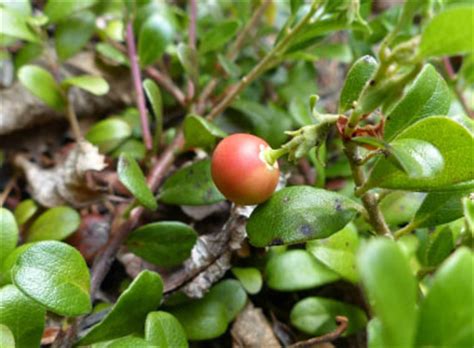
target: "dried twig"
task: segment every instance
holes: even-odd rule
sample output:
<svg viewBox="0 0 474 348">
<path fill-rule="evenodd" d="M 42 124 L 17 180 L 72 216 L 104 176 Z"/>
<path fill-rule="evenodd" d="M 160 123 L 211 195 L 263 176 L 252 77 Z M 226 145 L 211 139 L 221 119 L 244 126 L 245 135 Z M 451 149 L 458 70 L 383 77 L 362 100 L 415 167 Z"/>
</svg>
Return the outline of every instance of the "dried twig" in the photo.
<svg viewBox="0 0 474 348">
<path fill-rule="evenodd" d="M 335 340 L 341 336 L 348 327 L 348 318 L 343 316 L 336 316 L 336 322 L 338 323 L 338 327 L 334 331 L 321 336 L 315 337 L 305 341 L 298 342 L 288 347 L 290 348 L 308 348 L 313 347 L 320 343 L 331 342 Z"/>
</svg>

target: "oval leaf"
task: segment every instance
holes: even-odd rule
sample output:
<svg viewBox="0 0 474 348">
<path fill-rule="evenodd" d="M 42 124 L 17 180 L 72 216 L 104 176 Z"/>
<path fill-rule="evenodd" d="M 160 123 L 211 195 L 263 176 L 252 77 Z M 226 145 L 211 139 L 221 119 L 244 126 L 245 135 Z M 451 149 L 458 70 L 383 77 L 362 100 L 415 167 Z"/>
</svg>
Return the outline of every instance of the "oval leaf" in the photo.
<svg viewBox="0 0 474 348">
<path fill-rule="evenodd" d="M 161 311 L 149 313 L 146 319 L 145 330 L 145 339 L 152 344 L 161 348 L 185 348 L 189 347 L 186 337 L 185 331 L 177 319 L 169 313 Z"/>
<path fill-rule="evenodd" d="M 472 314 L 473 303 L 474 283 L 471 281 L 474 267 L 474 257 L 471 251 L 463 247 L 458 250 L 447 260 L 441 266 L 434 276 L 431 287 L 420 307 L 417 335 L 416 346 L 470 347 L 474 341 L 474 318 Z"/>
<path fill-rule="evenodd" d="M 110 119 L 103 120 L 95 124 L 87 133 L 85 137 L 88 141 L 95 145 L 99 147 L 100 151 L 103 153 L 107 153 L 113 150 L 121 143 L 126 139 L 132 135 L 132 130 L 128 123 L 122 119 L 114 118 L 108 118 Z"/>
<path fill-rule="evenodd" d="M 0 320 L 0 324 L 5 325 L 10 330 L 14 337 L 15 341 L 14 347 L 19 348 L 24 348 L 39 347 L 43 332 L 45 323 L 46 310 L 39 304 L 26 296 L 13 285 L 8 285 L 0 288 L 0 307 L 1 311 Z M 0 343 L 3 341 L 0 338 Z"/>
<path fill-rule="evenodd" d="M 188 258 L 195 243 L 197 238 L 197 234 L 192 227 L 180 222 L 168 221 L 158 222 L 144 225 L 131 233 L 126 243 L 131 252 L 141 257 L 145 260 L 154 264 L 167 267 L 178 265 Z"/>
<path fill-rule="evenodd" d="M 262 285 L 262 276 L 260 272 L 257 268 L 251 267 L 245 268 L 237 267 L 233 267 L 232 272 L 241 283 L 242 285 L 249 294 L 256 294 L 261 291 Z"/>
<path fill-rule="evenodd" d="M 53 23 L 64 20 L 72 14 L 77 12 L 83 9 L 90 7 L 95 4 L 99 0 L 85 0 L 75 1 L 53 0 L 48 0 L 48 1 L 44 9 L 45 14 L 47 15 L 49 20 Z"/>
<path fill-rule="evenodd" d="M 135 160 L 130 154 L 124 153 L 119 159 L 117 169 L 118 177 L 121 182 L 134 196 L 142 205 L 151 210 L 157 210 L 157 203 L 153 195 L 139 166 Z"/>
<path fill-rule="evenodd" d="M 234 20 L 227 20 L 229 21 L 224 21 L 218 24 L 210 30 L 205 33 L 202 37 L 200 41 L 199 50 L 200 54 L 204 54 L 208 52 L 214 51 L 220 48 L 229 42 L 232 37 L 237 33 L 239 27 L 239 23 Z"/>
<path fill-rule="evenodd" d="M 474 137 L 467 129 L 449 118 L 438 116 L 433 116 L 421 120 L 415 123 L 400 133 L 394 140 L 407 139 L 418 139 L 432 144 L 441 154 L 444 160 L 444 165 L 443 169 L 435 175 L 430 177 L 410 178 L 403 170 L 399 169 L 387 159 L 383 158 L 379 159 L 375 164 L 368 181 L 366 188 L 379 187 L 393 189 L 401 189 L 413 191 L 446 191 L 453 190 L 453 184 L 462 184 L 474 178 L 474 168 L 470 159 L 469 155 L 474 147 Z"/>
<path fill-rule="evenodd" d="M 352 66 L 347 75 L 341 93 L 339 104 L 339 112 L 343 113 L 353 108 L 353 102 L 357 101 L 362 91 L 371 78 L 378 67 L 378 62 L 371 56 L 367 55 L 358 59 Z"/>
<path fill-rule="evenodd" d="M 4 208 L 0 207 L 0 267 L 8 256 L 15 248 L 17 244 L 19 236 L 19 232 L 17 224 L 14 215 L 8 210 Z"/>
<path fill-rule="evenodd" d="M 462 197 L 467 196 L 469 192 L 462 192 L 432 192 L 428 194 L 414 216 L 412 223 L 419 227 L 430 227 L 439 225 L 453 221 L 463 216 L 463 212 Z"/>
<path fill-rule="evenodd" d="M 2 24 L 0 27 L 0 36 L 6 36 L 21 39 L 36 43 L 40 41 L 38 36 L 29 26 L 26 20 L 27 17 L 15 11 L 1 7 L 0 8 L 0 18 L 2 18 Z"/>
<path fill-rule="evenodd" d="M 423 118 L 434 115 L 444 115 L 448 113 L 451 103 L 451 94 L 448 86 L 444 79 L 436 70 L 432 65 L 426 64 L 404 96 L 387 116 L 384 128 L 384 139 L 391 140 L 400 132 L 415 122 Z"/>
<path fill-rule="evenodd" d="M 52 75 L 44 69 L 37 66 L 29 65 L 24 65 L 18 72 L 18 77 L 21 83 L 34 95 L 46 104 L 56 110 L 60 111 L 64 110 L 65 104 L 64 98 L 58 85 Z"/>
<path fill-rule="evenodd" d="M 14 215 L 18 225 L 22 225 L 28 221 L 37 211 L 38 207 L 35 202 L 31 199 L 28 199 L 23 201 L 15 208 Z"/>
<path fill-rule="evenodd" d="M 172 25 L 168 22 L 166 18 L 158 14 L 153 14 L 144 22 L 141 28 L 138 43 L 138 53 L 141 65 L 146 66 L 152 64 L 162 56 L 168 44 L 172 41 L 174 33 Z"/>
<path fill-rule="evenodd" d="M 55 37 L 55 45 L 58 56 L 63 61 L 71 57 L 80 51 L 90 39 L 95 29 L 95 15 L 91 12 L 85 11 L 70 18 L 66 21 L 62 21 L 56 28 Z"/>
<path fill-rule="evenodd" d="M 143 83 L 143 87 L 145 91 L 147 97 L 152 107 L 153 113 L 155 117 L 155 123 L 154 148 L 157 149 L 161 141 L 162 132 L 163 128 L 163 103 L 161 93 L 159 88 L 155 82 L 147 78 Z"/>
<path fill-rule="evenodd" d="M 76 231 L 80 224 L 80 216 L 76 210 L 66 206 L 61 206 L 49 209 L 35 220 L 29 231 L 27 240 L 30 242 L 44 240 L 62 240 L 66 238 Z"/>
<path fill-rule="evenodd" d="M 408 261 L 396 243 L 387 239 L 373 239 L 361 248 L 358 255 L 358 268 L 363 285 L 366 290 L 375 315 L 379 318 L 381 323 L 383 340 L 388 346 L 411 347 L 414 341 L 416 328 L 416 303 L 417 291 L 415 279 L 411 272 Z"/>
<path fill-rule="evenodd" d="M 296 291 L 309 289 L 329 283 L 333 282 L 339 279 L 339 275 L 332 271 L 313 257 L 311 254 L 303 250 L 291 250 L 282 254 L 278 254 L 270 258 L 266 266 L 266 275 L 268 286 L 273 289 L 281 291 Z"/>
<path fill-rule="evenodd" d="M 285 188 L 277 192 L 266 202 L 255 209 L 249 219 L 246 228 L 251 244 L 257 247 L 262 247 L 270 245 L 291 244 L 317 238 L 325 238 L 340 230 L 354 218 L 359 208 L 355 202 L 342 195 L 332 192 L 307 186 L 299 186 Z"/>
<path fill-rule="evenodd" d="M 159 200 L 164 203 L 168 204 L 183 205 L 207 205 L 226 200 L 219 191 L 212 180 L 211 173 L 211 161 L 207 159 L 196 162 L 177 171 L 166 180 L 159 195 Z"/>
<path fill-rule="evenodd" d="M 0 285 L 12 283 L 11 272 L 19 256 L 26 250 L 34 243 L 29 243 L 27 244 L 23 244 L 18 247 L 10 253 L 1 266 L 0 271 Z"/>
<path fill-rule="evenodd" d="M 84 90 L 98 96 L 102 95 L 107 94 L 109 90 L 109 86 L 107 82 L 101 77 L 97 76 L 85 75 L 80 75 L 82 76 L 77 76 L 66 79 L 61 82 L 62 86 L 74 86 Z"/>
<path fill-rule="evenodd" d="M 55 241 L 45 241 L 36 243 L 20 254 L 12 271 L 13 282 L 27 295 L 45 306 L 51 311 L 64 316 L 78 316 L 92 311 L 89 292 L 90 282 L 89 271 L 85 262 L 80 253 L 74 248 L 64 243 Z"/>
<path fill-rule="evenodd" d="M 344 336 L 350 335 L 364 328 L 367 323 L 367 318 L 363 310 L 355 306 L 334 300 L 320 297 L 309 297 L 297 302 L 292 309 L 290 315 L 291 324 L 300 330 L 312 336 L 319 336 L 333 331 L 337 328 L 337 324 L 335 320 L 335 316 L 345 316 L 348 320 L 348 327 L 344 333 Z"/>
<path fill-rule="evenodd" d="M 0 324 L 0 347 L 9 348 L 15 348 L 15 340 L 13 334 L 10 329 L 6 326 L 2 324 Z"/>
<path fill-rule="evenodd" d="M 135 333 L 142 333 L 144 328 L 145 319 L 149 313 L 158 307 L 162 298 L 163 284 L 161 278 L 157 273 L 145 270 L 141 272 L 121 295 L 111 310 L 100 323 L 94 326 L 78 343 L 78 345 L 87 345 L 97 342 L 105 341 Z"/>
<path fill-rule="evenodd" d="M 216 126 L 199 116 L 195 115 L 190 115 L 186 117 L 184 124 L 184 133 L 186 141 L 186 146 L 191 148 L 196 147 L 206 148 L 214 146 L 217 138 L 223 138 L 227 136 L 227 134 Z"/>
</svg>

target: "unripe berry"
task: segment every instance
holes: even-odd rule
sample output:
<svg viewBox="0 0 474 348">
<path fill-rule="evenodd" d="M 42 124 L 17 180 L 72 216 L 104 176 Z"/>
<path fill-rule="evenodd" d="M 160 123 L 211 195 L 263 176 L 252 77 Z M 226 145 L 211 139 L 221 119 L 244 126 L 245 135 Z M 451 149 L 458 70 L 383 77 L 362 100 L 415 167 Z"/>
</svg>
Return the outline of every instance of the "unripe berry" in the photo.
<svg viewBox="0 0 474 348">
<path fill-rule="evenodd" d="M 269 145 L 262 139 L 253 135 L 247 134 L 234 134 L 222 140 L 218 145 L 213 153 L 211 170 L 213 180 L 217 187 L 224 196 L 231 201 L 237 204 L 244 205 L 252 205 L 261 203 L 269 198 L 275 190 L 279 180 L 279 170 L 277 161 L 272 165 L 268 164 L 264 159 L 264 150 L 269 149 Z"/>
</svg>

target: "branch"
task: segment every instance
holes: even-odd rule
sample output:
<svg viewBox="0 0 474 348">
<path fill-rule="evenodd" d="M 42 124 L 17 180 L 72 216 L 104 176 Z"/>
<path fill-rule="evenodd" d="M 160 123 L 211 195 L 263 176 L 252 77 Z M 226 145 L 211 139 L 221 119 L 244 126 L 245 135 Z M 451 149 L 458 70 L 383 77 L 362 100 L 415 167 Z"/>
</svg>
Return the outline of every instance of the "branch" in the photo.
<svg viewBox="0 0 474 348">
<path fill-rule="evenodd" d="M 341 336 L 346 330 L 348 326 L 348 318 L 343 316 L 337 316 L 336 321 L 338 324 L 337 328 L 334 331 L 321 336 L 312 338 L 308 340 L 299 342 L 289 346 L 289 348 L 306 348 L 315 347 L 320 344 L 327 342 L 331 342 L 335 340 Z"/>
<path fill-rule="evenodd" d="M 140 116 L 141 125 L 144 143 L 147 150 L 151 150 L 153 146 L 152 136 L 150 131 L 144 94 L 141 83 L 141 76 L 136 50 L 133 29 L 133 25 L 131 20 L 129 20 L 126 27 L 126 36 L 127 50 L 130 61 L 132 77 L 136 94 L 136 101 Z"/>
<path fill-rule="evenodd" d="M 189 28 L 189 46 L 192 51 L 196 51 L 196 25 L 197 9 L 197 5 L 196 0 L 189 0 L 189 11 L 190 11 L 189 15 L 190 19 Z M 187 85 L 187 96 L 188 100 L 193 100 L 195 92 L 195 87 L 193 80 L 190 78 L 188 78 Z"/>
<path fill-rule="evenodd" d="M 186 98 L 184 94 L 179 87 L 176 86 L 169 76 L 164 74 L 158 70 L 152 67 L 146 67 L 146 73 L 167 91 L 174 97 L 181 106 L 186 106 Z"/>
<path fill-rule="evenodd" d="M 443 60 L 444 68 L 447 76 L 451 83 L 452 87 L 453 90 L 456 95 L 458 100 L 466 114 L 468 116 L 471 118 L 474 118 L 474 110 L 471 110 L 467 103 L 467 102 L 462 92 L 458 87 L 456 83 L 456 74 L 449 59 L 449 57 L 444 57 Z"/>
</svg>

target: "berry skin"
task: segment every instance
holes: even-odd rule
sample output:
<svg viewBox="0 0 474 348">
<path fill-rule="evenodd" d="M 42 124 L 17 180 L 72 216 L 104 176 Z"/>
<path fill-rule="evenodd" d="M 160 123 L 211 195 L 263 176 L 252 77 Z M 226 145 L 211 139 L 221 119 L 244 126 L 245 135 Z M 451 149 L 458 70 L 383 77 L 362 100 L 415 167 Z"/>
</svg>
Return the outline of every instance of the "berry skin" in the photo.
<svg viewBox="0 0 474 348">
<path fill-rule="evenodd" d="M 263 160 L 263 150 L 268 149 L 269 145 L 262 139 L 253 135 L 247 134 L 234 134 L 222 140 L 215 149 L 212 159 L 211 171 L 213 180 L 219 190 L 226 198 L 235 203 L 241 205 L 253 205 L 261 203 L 268 199 L 274 191 L 279 181 L 279 170 L 277 161 L 272 166 Z"/>
</svg>

